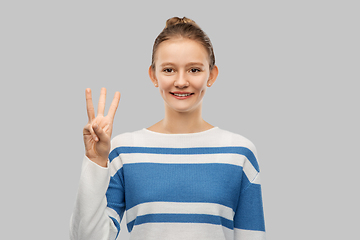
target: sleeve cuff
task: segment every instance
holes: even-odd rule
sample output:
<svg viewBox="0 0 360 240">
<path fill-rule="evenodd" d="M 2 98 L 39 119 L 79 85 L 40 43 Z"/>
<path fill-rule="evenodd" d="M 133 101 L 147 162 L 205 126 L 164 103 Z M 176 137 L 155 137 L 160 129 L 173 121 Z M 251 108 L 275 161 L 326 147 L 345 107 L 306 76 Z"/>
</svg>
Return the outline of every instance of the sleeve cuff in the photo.
<svg viewBox="0 0 360 240">
<path fill-rule="evenodd" d="M 88 164 L 96 165 L 98 167 L 102 169 L 108 169 L 109 165 L 109 164 L 110 163 L 108 159 L 107 166 L 108 167 L 103 167 L 97 164 L 92 161 L 85 155 L 84 154 L 83 166 L 82 164 L 82 169 L 84 169 L 84 166 Z"/>
</svg>

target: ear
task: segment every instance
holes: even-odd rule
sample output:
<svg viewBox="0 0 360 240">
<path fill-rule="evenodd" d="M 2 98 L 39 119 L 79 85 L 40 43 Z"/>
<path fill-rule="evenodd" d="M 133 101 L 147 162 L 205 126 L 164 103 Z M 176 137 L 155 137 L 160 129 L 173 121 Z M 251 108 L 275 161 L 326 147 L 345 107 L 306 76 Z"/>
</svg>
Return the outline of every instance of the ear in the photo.
<svg viewBox="0 0 360 240">
<path fill-rule="evenodd" d="M 150 66 L 148 72 L 150 78 L 153 83 L 157 88 L 158 84 L 158 83 L 155 72 L 155 69 L 152 68 L 152 66 Z"/>
<path fill-rule="evenodd" d="M 210 87 L 216 80 L 219 73 L 218 66 L 217 68 L 216 64 L 210 72 L 209 78 L 207 82 L 207 86 Z"/>
</svg>

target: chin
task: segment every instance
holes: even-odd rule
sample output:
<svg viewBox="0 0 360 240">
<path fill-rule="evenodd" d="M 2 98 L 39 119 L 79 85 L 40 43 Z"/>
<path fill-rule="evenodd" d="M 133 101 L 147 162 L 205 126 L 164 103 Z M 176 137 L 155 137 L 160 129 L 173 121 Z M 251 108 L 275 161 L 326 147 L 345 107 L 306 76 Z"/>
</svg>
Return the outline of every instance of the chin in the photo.
<svg viewBox="0 0 360 240">
<path fill-rule="evenodd" d="M 187 113 L 191 112 L 191 110 L 185 109 L 175 109 L 173 110 L 179 113 Z"/>
<path fill-rule="evenodd" d="M 196 111 L 196 108 L 197 110 L 200 106 L 199 105 L 195 106 L 184 107 L 184 108 L 173 106 L 170 105 L 169 107 L 174 111 L 180 113 L 190 113 Z"/>
<path fill-rule="evenodd" d="M 181 102 L 183 100 L 175 100 L 180 102 L 175 102 L 174 103 L 174 99 L 170 99 L 164 98 L 167 108 L 179 113 L 189 113 L 194 111 L 201 107 L 201 102 L 203 101 L 195 103 L 190 101 L 191 102 Z"/>
</svg>

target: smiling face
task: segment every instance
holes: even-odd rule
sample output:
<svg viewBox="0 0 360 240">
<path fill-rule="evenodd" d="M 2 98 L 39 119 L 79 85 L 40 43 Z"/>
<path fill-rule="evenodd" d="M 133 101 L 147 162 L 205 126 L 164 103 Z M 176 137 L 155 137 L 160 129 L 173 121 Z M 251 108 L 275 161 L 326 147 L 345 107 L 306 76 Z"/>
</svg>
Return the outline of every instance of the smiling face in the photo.
<svg viewBox="0 0 360 240">
<path fill-rule="evenodd" d="M 173 39 L 170 39 L 161 43 L 158 48 L 155 57 L 155 70 L 151 66 L 149 69 L 149 75 L 155 86 L 158 86 L 161 95 L 165 102 L 166 110 L 169 110 L 179 112 L 189 112 L 201 109 L 201 105 L 207 86 L 211 86 L 216 79 L 218 71 L 216 65 L 211 71 L 209 68 L 209 57 L 205 47 L 196 41 L 184 38 L 177 38 Z"/>
</svg>

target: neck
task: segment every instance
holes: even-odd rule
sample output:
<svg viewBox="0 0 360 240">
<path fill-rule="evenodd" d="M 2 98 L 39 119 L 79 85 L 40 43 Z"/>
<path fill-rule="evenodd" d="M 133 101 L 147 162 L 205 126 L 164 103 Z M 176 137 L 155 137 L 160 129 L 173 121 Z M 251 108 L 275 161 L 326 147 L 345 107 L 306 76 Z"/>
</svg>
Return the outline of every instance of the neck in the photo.
<svg viewBox="0 0 360 240">
<path fill-rule="evenodd" d="M 188 112 L 178 112 L 171 109 L 165 107 L 165 115 L 164 119 L 159 122 L 159 126 L 162 130 L 161 131 L 165 133 L 175 134 L 178 133 L 190 133 L 201 132 L 209 129 L 213 127 L 213 126 L 203 120 L 201 110 L 201 105 L 192 111 Z"/>
</svg>

